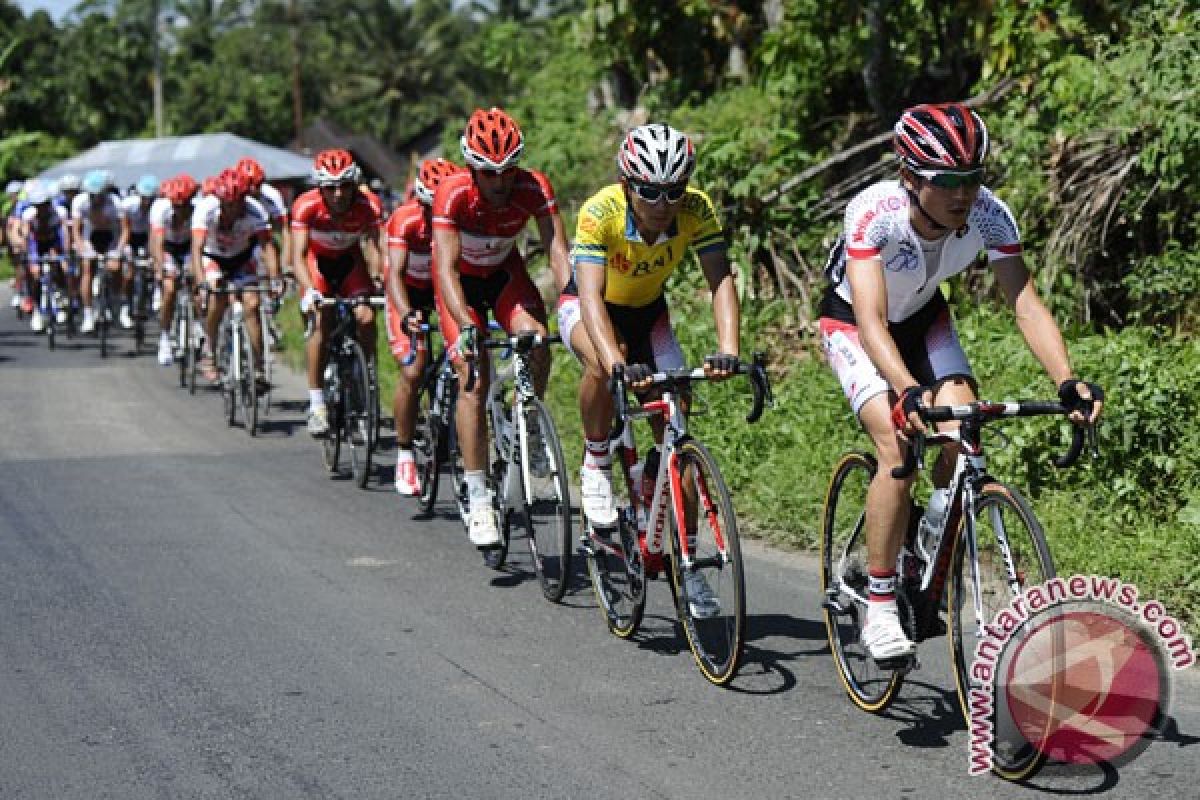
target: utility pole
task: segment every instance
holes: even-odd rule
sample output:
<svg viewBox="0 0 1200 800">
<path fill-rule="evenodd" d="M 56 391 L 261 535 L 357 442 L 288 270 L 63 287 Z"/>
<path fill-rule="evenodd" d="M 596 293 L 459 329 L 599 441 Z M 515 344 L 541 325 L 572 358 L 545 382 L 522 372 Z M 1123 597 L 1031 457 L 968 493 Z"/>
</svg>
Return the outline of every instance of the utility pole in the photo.
<svg viewBox="0 0 1200 800">
<path fill-rule="evenodd" d="M 290 36 L 291 62 L 291 76 L 293 100 L 293 113 L 294 135 L 299 146 L 303 148 L 306 143 L 302 141 L 303 119 L 302 92 L 299 44 L 299 15 L 297 7 L 297 0 L 288 0 L 288 16 Z"/>
<path fill-rule="evenodd" d="M 151 6 L 152 10 L 151 32 L 153 47 L 153 107 L 155 130 L 155 135 L 160 138 L 164 136 L 163 88 L 161 48 L 160 41 L 160 0 L 152 0 Z"/>
</svg>

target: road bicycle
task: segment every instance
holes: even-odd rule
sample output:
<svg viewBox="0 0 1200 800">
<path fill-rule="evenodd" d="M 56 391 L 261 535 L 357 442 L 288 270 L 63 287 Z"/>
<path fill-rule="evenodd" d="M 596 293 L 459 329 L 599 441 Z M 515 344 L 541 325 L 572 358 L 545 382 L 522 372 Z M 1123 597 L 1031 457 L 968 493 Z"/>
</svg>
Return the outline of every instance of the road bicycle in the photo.
<svg viewBox="0 0 1200 800">
<path fill-rule="evenodd" d="M 735 677 L 742 660 L 746 634 L 745 579 L 736 519 L 728 488 L 711 453 L 688 429 L 686 407 L 692 384 L 709 379 L 702 368 L 684 368 L 655 372 L 651 378 L 652 386 L 639 392 L 661 392 L 660 398 L 628 406 L 623 372 L 614 370 L 615 426 L 610 438 L 618 516 L 613 528 L 596 527 L 582 514 L 581 545 L 593 589 L 608 629 L 622 639 L 636 634 L 644 615 L 647 582 L 665 573 L 677 616 L 694 659 L 706 679 L 717 685 L 726 685 Z M 647 465 L 639 471 L 631 420 L 660 416 L 666 422 L 661 455 L 656 466 Z M 772 398 L 763 355 L 756 355 L 751 362 L 739 362 L 735 371 L 749 378 L 754 398 L 746 422 L 756 422 Z M 712 598 L 702 597 L 706 586 Z"/>
<path fill-rule="evenodd" d="M 232 427 L 236 422 L 239 406 L 243 412 L 244 427 L 250 436 L 257 436 L 259 418 L 264 399 L 259 382 L 257 360 L 245 315 L 245 310 L 240 298 L 245 293 L 267 294 L 273 291 L 271 287 L 251 286 L 220 286 L 209 290 L 209 295 L 233 295 L 219 326 L 214 356 L 224 405 L 224 414 L 228 425 Z"/>
<path fill-rule="evenodd" d="M 73 308 L 66 288 L 69 284 L 72 267 L 68 258 L 61 256 L 42 256 L 37 259 L 38 271 L 37 285 L 38 291 L 37 306 L 42 316 L 48 348 L 53 351 L 56 347 L 57 330 L 61 327 L 69 338 L 73 334 L 74 318 Z M 60 314 L 64 320 L 59 321 Z"/>
<path fill-rule="evenodd" d="M 386 304 L 384 296 L 349 298 L 321 298 L 317 307 L 335 309 L 333 326 L 326 343 L 329 359 L 324 372 L 322 386 L 329 415 L 329 431 L 322 439 L 323 462 L 331 474 L 338 471 L 341 448 L 344 443 L 349 450 L 352 477 L 359 488 L 365 488 L 370 477 L 372 456 L 377 443 L 378 389 L 374 367 L 355 337 L 357 324 L 354 312 L 355 306 L 367 304 L 377 308 Z M 310 317 L 305 334 L 306 340 L 314 330 L 315 320 Z"/>
<path fill-rule="evenodd" d="M 135 354 L 140 354 L 145 344 L 147 322 L 150 318 L 153 295 L 155 284 L 153 262 L 144 252 L 140 251 L 133 256 L 123 259 L 132 268 L 132 276 L 130 300 L 130 309 L 133 325 Z"/>
<path fill-rule="evenodd" d="M 524 530 L 534 568 L 545 597 L 553 603 L 561 600 L 569 580 L 572 550 L 570 486 L 556 426 L 546 407 L 535 393 L 529 357 L 533 350 L 562 341 L 558 335 L 542 336 L 534 332 L 524 332 L 483 340 L 482 347 L 501 353 L 500 359 L 510 359 L 502 369 L 493 369 L 485 405 L 491 433 L 489 478 L 495 493 L 502 534 L 501 546 L 483 551 L 486 564 L 497 570 L 505 564 L 512 529 L 517 521 Z M 455 482 L 461 512 L 467 505 L 465 480 Z"/>
<path fill-rule="evenodd" d="M 95 334 L 99 340 L 102 359 L 108 357 L 110 347 L 109 342 L 115 309 L 114 296 L 116 291 L 113 286 L 114 274 L 108 267 L 110 257 L 97 255 L 93 260 L 93 286 L 92 301 L 95 318 Z M 119 276 L 120 272 L 114 273 Z"/>
<path fill-rule="evenodd" d="M 179 372 L 180 387 L 188 389 L 194 395 L 203 336 L 199 334 L 196 314 L 194 280 L 190 270 L 184 267 L 176 278 L 176 288 L 172 318 L 174 331 L 174 353 Z"/>
<path fill-rule="evenodd" d="M 913 505 L 908 532 L 897 561 L 897 601 L 902 626 L 912 641 L 919 642 L 948 631 L 938 612 L 945 609 L 949 617 L 948 641 L 963 718 L 970 720 L 970 691 L 984 686 L 971 676 L 971 666 L 984 626 L 1026 588 L 1056 577 L 1053 560 L 1042 528 L 1025 496 L 1014 487 L 996 480 L 987 471 L 982 438 L 983 426 L 1000 420 L 1041 415 L 1065 415 L 1074 410 L 1058 402 L 1026 401 L 921 407 L 918 413 L 928 423 L 959 421 L 958 430 L 911 435 L 905 464 L 893 470 L 893 477 L 904 478 L 923 466 L 925 445 L 957 444 L 960 449 L 949 486 L 947 511 L 937 525 L 921 523 L 923 508 Z M 867 489 L 878 467 L 874 456 L 863 452 L 848 452 L 838 462 L 827 491 L 822 528 L 821 569 L 824 620 L 837 671 L 853 703 L 874 714 L 884 711 L 897 695 L 907 674 L 920 666 L 916 656 L 876 663 L 860 642 L 868 601 L 868 585 L 865 509 Z M 993 771 L 1008 780 L 1023 780 L 1039 769 L 1045 758 L 1035 745 L 1009 737 L 1008 747 L 997 749 Z M 1094 427 L 1074 427 L 1071 446 L 1054 464 L 1063 469 L 1078 460 L 1087 437 L 1093 457 L 1097 456 Z"/>
</svg>

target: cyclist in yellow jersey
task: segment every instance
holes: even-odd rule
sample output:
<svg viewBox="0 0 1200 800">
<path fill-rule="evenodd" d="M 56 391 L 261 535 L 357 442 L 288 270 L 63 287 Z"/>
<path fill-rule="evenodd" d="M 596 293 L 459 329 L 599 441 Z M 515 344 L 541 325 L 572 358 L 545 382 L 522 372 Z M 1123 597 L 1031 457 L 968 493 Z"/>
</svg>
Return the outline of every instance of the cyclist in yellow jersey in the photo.
<svg viewBox="0 0 1200 800">
<path fill-rule="evenodd" d="M 690 248 L 698 258 L 712 293 L 718 351 L 705 359 L 705 371 L 718 380 L 733 375 L 739 352 L 740 305 L 727 257 L 725 237 L 709 196 L 687 184 L 695 166 L 694 148 L 686 135 L 662 123 L 633 128 L 622 140 L 617 158 L 620 181 L 592 195 L 579 214 L 572 257 L 573 275 L 558 304 L 560 334 L 584 367 L 579 396 L 586 448 L 581 477 L 583 511 L 594 525 L 609 526 L 616 520 L 608 442 L 613 410 L 608 379 L 620 367 L 632 389 L 647 389 L 652 371 L 684 366 L 683 355 L 672 331 L 663 291 L 665 282 Z M 645 474 L 651 475 L 656 467 L 657 448 L 648 455 Z M 660 443 L 661 426 L 653 432 Z"/>
</svg>

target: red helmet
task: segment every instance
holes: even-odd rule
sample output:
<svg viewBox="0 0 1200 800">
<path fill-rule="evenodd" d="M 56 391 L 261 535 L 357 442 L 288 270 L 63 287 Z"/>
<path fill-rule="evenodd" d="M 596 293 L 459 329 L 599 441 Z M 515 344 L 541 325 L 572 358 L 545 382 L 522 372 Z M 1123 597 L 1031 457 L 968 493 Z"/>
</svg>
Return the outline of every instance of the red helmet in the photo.
<svg viewBox="0 0 1200 800">
<path fill-rule="evenodd" d="M 235 202 L 245 198 L 249 191 L 249 185 L 248 178 L 242 173 L 234 169 L 226 169 L 221 172 L 216 181 L 214 188 L 214 194 L 223 202 Z"/>
<path fill-rule="evenodd" d="M 445 159 L 438 158 L 425 160 L 422 164 L 413 185 L 413 192 L 419 202 L 425 205 L 431 205 L 436 188 L 444 178 L 462 171 L 461 167 Z"/>
<path fill-rule="evenodd" d="M 251 157 L 247 156 L 239 160 L 234 168 L 246 176 L 252 189 L 257 189 L 265 181 L 265 173 L 263 167 L 258 161 Z"/>
<path fill-rule="evenodd" d="M 362 174 L 351 153 L 343 149 L 332 149 L 319 152 L 314 160 L 312 171 L 312 180 L 319 186 L 333 185 L 350 182 L 355 183 L 360 182 Z"/>
<path fill-rule="evenodd" d="M 219 176 L 213 175 L 215 176 L 209 176 L 204 179 L 201 188 L 201 190 L 206 197 L 214 194 L 216 186 Z"/>
<path fill-rule="evenodd" d="M 988 152 L 989 142 L 987 129 L 980 117 L 961 103 L 919 105 L 904 111 L 894 128 L 894 145 L 896 153 L 908 167 L 915 170 L 970 171 L 981 169 Z"/>
<path fill-rule="evenodd" d="M 460 141 L 461 150 L 468 166 L 479 169 L 502 170 L 514 165 L 519 161 L 523 151 L 523 136 L 515 121 L 503 110 L 494 107 L 486 111 L 478 109 L 472 114 Z"/>
<path fill-rule="evenodd" d="M 189 175 L 183 174 L 168 179 L 162 186 L 162 195 L 167 198 L 172 205 L 184 205 L 192 198 L 196 191 L 195 181 Z"/>
</svg>

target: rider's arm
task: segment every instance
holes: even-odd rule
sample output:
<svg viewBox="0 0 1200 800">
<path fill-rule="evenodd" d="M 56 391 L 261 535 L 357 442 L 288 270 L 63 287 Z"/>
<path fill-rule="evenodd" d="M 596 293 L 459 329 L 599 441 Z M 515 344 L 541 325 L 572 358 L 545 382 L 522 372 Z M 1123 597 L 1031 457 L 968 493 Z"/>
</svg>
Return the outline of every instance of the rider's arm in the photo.
<svg viewBox="0 0 1200 800">
<path fill-rule="evenodd" d="M 846 272 L 852 295 L 852 304 L 861 344 L 874 366 L 894 390 L 899 393 L 918 383 L 906 366 L 897 346 L 889 331 L 887 316 L 887 292 L 881 259 L 876 257 L 868 259 L 847 259 Z"/>
<path fill-rule="evenodd" d="M 617 341 L 617 337 L 604 301 L 604 294 L 606 283 L 606 265 L 577 261 L 576 266 L 576 282 L 579 296 L 581 317 L 605 373 L 610 375 L 614 365 L 626 363 Z"/>
<path fill-rule="evenodd" d="M 148 241 L 151 258 L 156 279 L 161 280 L 163 276 L 163 244 L 164 232 L 162 228 L 152 227 Z"/>
<path fill-rule="evenodd" d="M 564 225 L 560 215 L 556 212 L 548 216 L 536 218 L 542 243 L 547 256 L 554 277 L 556 292 L 561 292 L 569 280 L 571 273 L 570 259 Z"/>
<path fill-rule="evenodd" d="M 306 262 L 309 248 L 309 231 L 305 228 L 297 228 L 293 225 L 291 243 L 293 262 L 292 266 L 295 280 L 297 281 L 299 294 L 302 298 L 313 285 L 308 271 Z"/>
<path fill-rule="evenodd" d="M 735 282 L 726 252 L 722 249 L 702 253 L 699 258 L 705 276 L 712 293 L 712 303 L 715 320 L 719 352 L 735 356 L 740 354 L 739 332 L 740 328 L 740 305 Z"/>
<path fill-rule="evenodd" d="M 387 264 L 386 247 L 381 245 L 386 236 L 380 226 L 374 226 L 363 240 L 363 249 L 369 275 L 374 283 L 383 279 L 386 273 Z"/>
<path fill-rule="evenodd" d="M 394 242 L 388 247 L 389 267 L 386 273 L 385 288 L 388 298 L 398 315 L 402 318 L 410 312 L 411 306 L 407 291 L 403 279 L 407 264 L 408 256 L 408 247 L 402 240 L 399 244 Z"/>
<path fill-rule="evenodd" d="M 1030 350 L 1041 364 L 1056 386 L 1073 375 L 1065 343 L 1054 319 L 1038 295 L 1035 284 L 1020 255 L 992 261 L 992 268 L 1007 305 L 1013 310 L 1017 325 Z"/>
<path fill-rule="evenodd" d="M 280 276 L 279 255 L 278 250 L 271 232 L 269 228 L 264 232 L 260 243 L 260 247 L 267 270 L 267 274 L 272 281 L 276 279 Z"/>
<path fill-rule="evenodd" d="M 201 206 L 197 205 L 193 213 L 193 220 L 191 226 L 191 266 L 196 287 L 203 286 L 205 280 L 203 251 L 207 234 L 207 229 Z"/>
<path fill-rule="evenodd" d="M 436 226 L 434 232 L 434 241 L 433 256 L 435 278 L 441 300 L 457 325 L 461 329 L 473 324 L 462 287 L 459 266 L 459 259 L 461 252 L 461 238 L 457 228 L 446 226 Z"/>
</svg>

